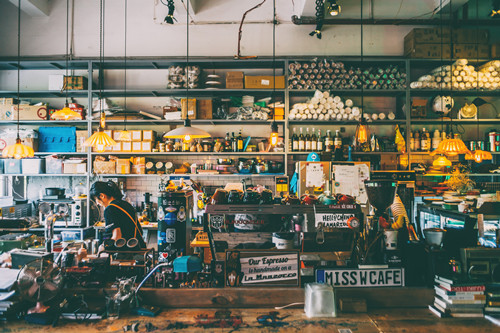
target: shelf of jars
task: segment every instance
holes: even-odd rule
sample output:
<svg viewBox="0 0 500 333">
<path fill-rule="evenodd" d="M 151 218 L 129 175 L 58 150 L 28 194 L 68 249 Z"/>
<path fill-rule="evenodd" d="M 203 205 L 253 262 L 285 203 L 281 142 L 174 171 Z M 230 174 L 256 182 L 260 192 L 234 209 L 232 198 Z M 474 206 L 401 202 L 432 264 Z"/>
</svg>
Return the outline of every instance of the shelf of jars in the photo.
<svg viewBox="0 0 500 333">
<path fill-rule="evenodd" d="M 248 94 L 262 96 L 269 96 L 275 92 L 283 95 L 285 89 L 276 89 L 274 92 L 273 89 L 227 89 L 223 88 L 219 89 L 213 88 L 197 88 L 195 89 L 189 89 L 189 93 L 186 92 L 186 89 L 176 89 L 154 90 L 128 90 L 125 92 L 124 90 L 112 90 L 106 89 L 101 92 L 97 90 L 92 91 L 93 96 L 96 97 L 100 95 L 104 97 L 124 97 L 126 92 L 127 97 L 154 97 L 177 96 L 184 97 L 188 94 L 190 98 L 199 97 L 222 96 L 239 96 Z"/>
</svg>

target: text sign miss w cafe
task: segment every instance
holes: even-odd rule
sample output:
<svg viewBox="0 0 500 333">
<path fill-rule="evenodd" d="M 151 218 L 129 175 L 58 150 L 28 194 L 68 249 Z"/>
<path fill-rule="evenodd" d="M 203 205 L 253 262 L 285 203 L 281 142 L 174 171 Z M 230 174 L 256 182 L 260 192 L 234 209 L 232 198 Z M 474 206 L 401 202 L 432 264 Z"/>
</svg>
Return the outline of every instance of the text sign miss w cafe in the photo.
<svg viewBox="0 0 500 333">
<path fill-rule="evenodd" d="M 338 288 L 347 287 L 404 287 L 404 269 L 400 268 L 385 268 L 383 269 L 358 269 L 336 270 L 316 270 L 316 282 L 328 284 Z"/>
</svg>

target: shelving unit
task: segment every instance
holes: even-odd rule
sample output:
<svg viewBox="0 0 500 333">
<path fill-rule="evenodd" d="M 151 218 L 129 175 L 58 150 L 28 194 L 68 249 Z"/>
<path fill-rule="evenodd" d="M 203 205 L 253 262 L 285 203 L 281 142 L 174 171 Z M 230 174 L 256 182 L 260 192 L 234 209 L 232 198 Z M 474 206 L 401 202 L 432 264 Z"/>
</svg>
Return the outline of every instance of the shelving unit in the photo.
<svg viewBox="0 0 500 333">
<path fill-rule="evenodd" d="M 247 60 L 236 60 L 232 58 L 192 57 L 189 64 L 199 66 L 204 72 L 238 70 L 248 72 L 252 75 L 263 73 L 269 74 L 275 65 L 277 70 L 276 75 L 285 75 L 285 89 L 249 89 L 209 89 L 198 88 L 189 90 L 190 97 L 222 97 L 252 95 L 259 97 L 268 97 L 272 95 L 282 98 L 285 105 L 285 120 L 276 121 L 282 129 L 286 151 L 278 153 L 247 152 L 241 153 L 194 153 L 190 152 L 158 153 L 127 152 L 121 153 L 107 152 L 103 154 L 123 155 L 156 156 L 194 155 L 263 156 L 274 155 L 283 157 L 286 171 L 288 168 L 288 161 L 295 157 L 308 154 L 308 152 L 289 152 L 289 142 L 291 127 L 300 125 L 327 126 L 355 126 L 357 121 L 346 121 L 288 120 L 288 114 L 292 100 L 303 99 L 313 96 L 315 89 L 289 89 L 287 85 L 289 64 L 296 61 L 310 61 L 313 57 L 298 57 L 281 57 L 274 60 L 269 57 Z M 369 122 L 369 127 L 401 125 L 407 129 L 407 143 L 409 138 L 408 130 L 414 125 L 434 125 L 441 124 L 441 119 L 410 119 L 408 107 L 405 113 L 399 110 L 402 105 L 411 105 L 411 97 L 429 97 L 444 93 L 459 97 L 498 97 L 498 91 L 480 90 L 452 90 L 410 89 L 410 82 L 416 79 L 415 73 L 419 71 L 430 70 L 443 64 L 449 64 L 457 60 L 423 59 L 409 59 L 398 57 L 366 57 L 348 56 L 344 57 L 320 57 L 363 67 L 396 64 L 406 70 L 406 89 L 337 89 L 330 92 L 344 98 L 358 98 L 362 95 L 370 99 L 395 99 L 396 110 L 392 110 L 400 118 L 392 120 L 387 119 Z M 153 74 L 157 71 L 167 71 L 171 65 L 185 65 L 185 57 L 144 57 L 127 59 L 126 63 L 121 59 L 106 59 L 102 65 L 98 59 L 76 59 L 68 61 L 68 69 L 88 77 L 88 90 L 68 90 L 68 97 L 86 98 L 86 108 L 91 109 L 92 101 L 100 92 L 96 86 L 97 76 L 102 70 L 105 78 L 108 74 L 116 76 L 114 81 L 120 81 L 115 71 L 123 70 L 126 64 L 127 69 L 145 71 Z M 151 87 L 140 87 L 129 84 L 126 94 L 128 98 L 185 97 L 186 89 L 166 89 L 164 84 Z M 21 71 L 59 71 L 64 74 L 66 67 L 66 60 L 62 57 L 48 57 L 46 58 L 25 58 L 21 60 Z M 24 126 L 76 126 L 81 129 L 87 129 L 89 136 L 99 121 L 88 116 L 86 121 L 57 121 L 23 120 L 19 123 Z M 247 120 L 236 120 L 199 119 L 191 121 L 194 126 L 269 126 L 271 121 Z M 20 93 L 21 97 L 37 99 L 65 99 L 66 91 L 45 90 L 38 86 Z M 127 125 L 151 126 L 158 131 L 165 130 L 164 126 L 182 125 L 182 120 L 127 119 Z M 115 82 L 105 86 L 102 91 L 103 97 L 114 98 L 123 98 L 126 92 Z M 88 177 L 92 176 L 92 158 L 100 154 L 88 151 L 84 153 L 36 153 L 36 157 L 53 154 L 88 157 Z M 462 120 L 454 119 L 453 123 L 460 125 L 496 125 L 500 120 L 496 119 Z M 17 62 L 9 59 L 0 59 L 0 71 L 17 71 Z M 353 152 L 355 156 L 370 155 L 398 155 L 398 152 Z M 0 88 L 0 97 L 17 97 L 17 91 Z M 123 121 L 110 119 L 106 122 L 111 129 L 123 125 Z M 15 121 L 0 120 L 0 127 L 16 125 Z M 407 152 L 409 156 L 413 155 L 428 154 L 427 152 Z M 489 61 L 482 58 L 479 63 Z"/>
</svg>

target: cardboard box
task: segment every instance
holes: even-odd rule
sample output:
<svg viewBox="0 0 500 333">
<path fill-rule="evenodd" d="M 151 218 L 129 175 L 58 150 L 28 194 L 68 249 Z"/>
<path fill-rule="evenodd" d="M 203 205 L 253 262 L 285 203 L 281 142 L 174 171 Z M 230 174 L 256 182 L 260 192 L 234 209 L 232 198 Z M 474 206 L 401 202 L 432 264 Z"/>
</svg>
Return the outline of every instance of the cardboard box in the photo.
<svg viewBox="0 0 500 333">
<path fill-rule="evenodd" d="M 152 130 L 143 130 L 142 133 L 142 141 L 155 141 L 156 139 L 156 132 Z"/>
<path fill-rule="evenodd" d="M 113 140 L 118 141 L 119 141 L 119 138 L 122 131 L 120 130 L 114 130 L 113 133 L 113 137 L 112 135 Z"/>
<path fill-rule="evenodd" d="M 85 130 L 76 130 L 76 152 L 86 152 L 87 148 L 83 146 L 83 144 L 87 138 L 88 136 L 88 132 Z"/>
<path fill-rule="evenodd" d="M 181 113 L 176 106 L 164 106 L 163 109 L 163 118 L 169 120 L 174 120 L 181 119 Z"/>
<path fill-rule="evenodd" d="M 188 118 L 189 119 L 197 119 L 196 99 L 189 99 L 188 103 L 184 97 L 182 100 L 181 98 L 181 118 L 184 119 Z"/>
<path fill-rule="evenodd" d="M 83 90 L 87 89 L 88 85 L 88 80 L 86 77 L 80 76 L 64 76 L 63 81 L 63 89 L 72 90 Z"/>
<path fill-rule="evenodd" d="M 133 143 L 132 141 L 132 152 L 142 152 L 142 142 L 138 142 L 134 141 Z"/>
<path fill-rule="evenodd" d="M 446 59 L 450 59 L 451 55 L 451 51 L 450 44 L 417 44 L 411 47 L 411 49 L 407 49 L 405 43 L 405 56 L 410 58 L 431 59 L 439 59 L 441 58 Z"/>
<path fill-rule="evenodd" d="M 273 89 L 274 76 L 245 76 L 245 89 Z M 284 76 L 276 76 L 276 83 L 274 88 L 279 89 L 284 89 L 285 83 Z"/>
<path fill-rule="evenodd" d="M 232 71 L 230 72 L 226 72 L 226 89 L 243 89 L 244 87 L 244 73 L 240 71 Z"/>
<path fill-rule="evenodd" d="M 97 174 L 114 174 L 116 171 L 116 165 L 115 161 L 99 161 L 95 160 L 93 164 L 94 168 L 93 172 Z"/>
<path fill-rule="evenodd" d="M 122 150 L 122 142 L 117 142 L 117 144 L 112 147 L 112 151 L 115 152 L 121 152 Z"/>
<path fill-rule="evenodd" d="M 455 58 L 478 59 L 490 58 L 490 46 L 486 44 L 478 44 L 453 44 L 454 59 Z"/>
<path fill-rule="evenodd" d="M 121 142 L 121 151 L 124 152 L 131 152 L 132 150 L 132 142 Z"/>
<path fill-rule="evenodd" d="M 212 119 L 213 117 L 213 106 L 212 99 L 207 99 L 205 100 L 198 100 L 198 119 Z"/>
<path fill-rule="evenodd" d="M 130 168 L 131 164 L 129 159 L 117 159 L 116 162 L 116 174 L 130 174 Z"/>
<path fill-rule="evenodd" d="M 152 142 L 153 141 L 142 141 L 141 150 L 143 152 L 151 152 L 153 147 Z"/>
<path fill-rule="evenodd" d="M 404 38 L 405 44 L 410 41 L 415 44 L 430 43 L 436 44 L 443 43 L 450 43 L 450 35 L 451 37 L 450 29 L 445 27 L 444 28 L 439 27 L 435 28 L 415 28 L 408 33 Z"/>
<path fill-rule="evenodd" d="M 14 137 L 0 137 L 0 152 L 2 152 L 4 148 L 10 145 L 14 145 L 16 142 L 16 138 Z M 38 142 L 39 142 L 38 138 L 21 138 L 23 144 L 29 147 L 33 148 L 34 152 L 38 151 Z"/>
<path fill-rule="evenodd" d="M 63 165 L 63 170 L 64 174 L 86 174 L 87 172 L 87 164 L 86 162 L 80 163 L 74 163 L 64 162 Z"/>
<path fill-rule="evenodd" d="M 480 29 L 472 28 L 470 29 L 454 29 L 452 32 L 452 39 L 453 43 L 462 43 L 489 44 L 489 31 L 486 29 Z"/>
<path fill-rule="evenodd" d="M 142 141 L 142 131 L 140 130 L 132 130 L 130 131 L 131 137 L 131 141 Z"/>
<path fill-rule="evenodd" d="M 21 104 L 19 107 L 19 120 L 48 120 L 48 104 L 39 105 L 39 106 L 34 105 Z M 17 120 L 18 113 L 17 110 L 17 104 L 13 104 L 10 108 L 8 107 L 2 107 L 1 109 L 2 113 L 0 115 L 0 120 Z"/>
<path fill-rule="evenodd" d="M 109 137 L 113 138 L 113 131 L 111 130 L 104 130 L 103 132 L 109 136 Z"/>
</svg>

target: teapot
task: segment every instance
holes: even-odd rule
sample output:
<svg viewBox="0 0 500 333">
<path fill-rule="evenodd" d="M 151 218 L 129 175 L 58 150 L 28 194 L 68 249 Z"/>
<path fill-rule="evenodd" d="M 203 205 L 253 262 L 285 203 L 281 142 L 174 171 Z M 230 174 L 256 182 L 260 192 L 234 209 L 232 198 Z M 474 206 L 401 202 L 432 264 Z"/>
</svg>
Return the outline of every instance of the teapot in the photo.
<svg viewBox="0 0 500 333">
<path fill-rule="evenodd" d="M 329 191 L 326 191 L 318 197 L 318 201 L 320 204 L 327 205 L 333 205 L 337 204 L 337 199 L 336 197 L 331 195 Z"/>
<path fill-rule="evenodd" d="M 236 190 L 231 190 L 228 195 L 227 202 L 228 200 L 228 204 L 240 204 L 242 200 L 242 194 L 240 191 Z"/>
<path fill-rule="evenodd" d="M 228 200 L 228 193 L 226 190 L 222 189 L 218 188 L 220 189 L 216 189 L 215 193 L 212 196 L 210 202 L 210 204 L 214 205 L 221 204 L 227 204 Z"/>
<path fill-rule="evenodd" d="M 309 205 L 313 205 L 317 203 L 318 202 L 318 198 L 316 196 L 308 194 L 304 194 L 301 198 L 301 204 Z"/>
<path fill-rule="evenodd" d="M 290 196 L 286 196 L 283 200 L 282 203 L 288 205 L 300 205 L 301 201 L 300 200 L 297 196 L 293 195 L 288 195 Z"/>
<path fill-rule="evenodd" d="M 349 195 L 339 194 L 338 193 L 336 197 L 337 199 L 337 203 L 340 204 L 346 205 L 350 204 L 354 204 L 355 202 L 355 198 Z"/>
</svg>

